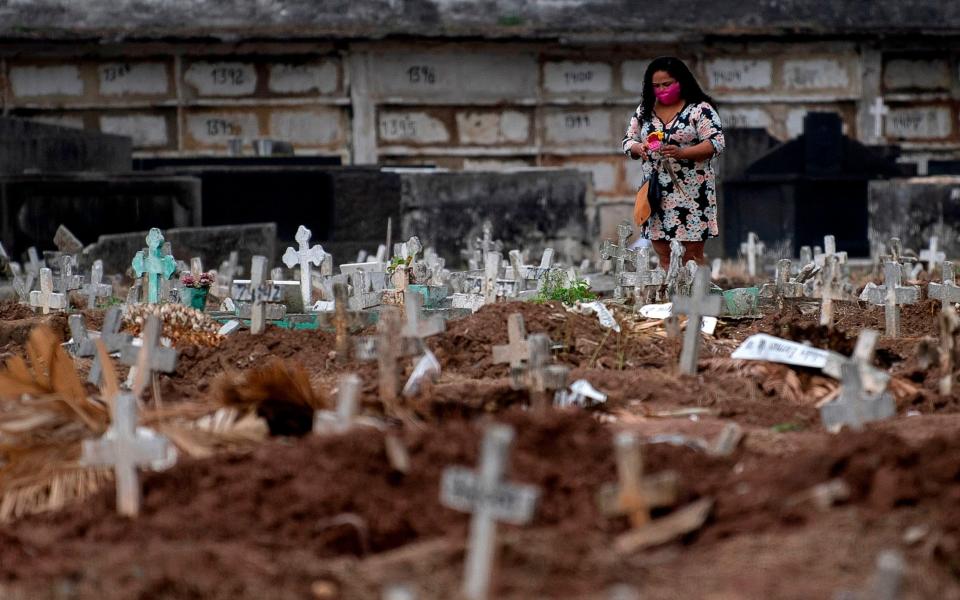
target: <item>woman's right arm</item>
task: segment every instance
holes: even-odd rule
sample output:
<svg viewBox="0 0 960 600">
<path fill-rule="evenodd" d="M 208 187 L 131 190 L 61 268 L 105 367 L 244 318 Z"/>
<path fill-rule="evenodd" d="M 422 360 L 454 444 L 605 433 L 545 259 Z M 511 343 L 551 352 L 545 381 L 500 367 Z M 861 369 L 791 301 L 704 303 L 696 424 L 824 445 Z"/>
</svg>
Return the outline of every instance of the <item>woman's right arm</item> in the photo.
<svg viewBox="0 0 960 600">
<path fill-rule="evenodd" d="M 641 110 L 639 106 L 636 111 L 629 121 L 622 143 L 622 149 L 625 155 L 634 159 L 645 159 L 647 158 L 643 142 L 640 137 L 640 114 Z"/>
</svg>

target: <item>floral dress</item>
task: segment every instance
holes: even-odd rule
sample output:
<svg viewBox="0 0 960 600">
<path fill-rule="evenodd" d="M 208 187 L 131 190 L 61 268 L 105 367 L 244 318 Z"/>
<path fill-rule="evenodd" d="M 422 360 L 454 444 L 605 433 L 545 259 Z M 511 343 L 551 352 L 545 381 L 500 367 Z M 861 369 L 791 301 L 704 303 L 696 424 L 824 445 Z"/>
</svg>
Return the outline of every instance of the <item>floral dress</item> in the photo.
<svg viewBox="0 0 960 600">
<path fill-rule="evenodd" d="M 640 159 L 644 182 L 656 171 L 661 188 L 660 209 L 654 211 L 641 230 L 651 240 L 701 241 L 719 235 L 716 194 L 716 177 L 712 158 L 702 161 L 670 159 L 675 177 L 670 175 L 659 152 L 653 152 Z M 664 133 L 663 143 L 672 143 L 684 148 L 709 140 L 714 147 L 714 156 L 720 153 L 725 145 L 720 118 L 713 106 L 706 102 L 687 104 L 670 123 L 665 124 L 652 112 L 650 121 L 640 123 L 641 106 L 632 117 L 623 140 L 623 150 L 628 157 L 632 145 L 646 139 L 653 132 L 660 131 Z"/>
</svg>

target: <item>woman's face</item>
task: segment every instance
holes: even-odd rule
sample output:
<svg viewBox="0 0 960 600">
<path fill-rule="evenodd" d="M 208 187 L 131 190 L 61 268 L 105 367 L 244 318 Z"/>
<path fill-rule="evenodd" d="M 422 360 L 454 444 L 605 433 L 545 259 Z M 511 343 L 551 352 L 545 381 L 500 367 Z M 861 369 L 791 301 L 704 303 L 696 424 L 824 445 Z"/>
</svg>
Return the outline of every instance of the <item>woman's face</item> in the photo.
<svg viewBox="0 0 960 600">
<path fill-rule="evenodd" d="M 671 85 L 676 82 L 676 79 L 667 72 L 662 70 L 660 71 L 655 71 L 652 75 L 652 84 L 654 91 L 666 90 Z"/>
<path fill-rule="evenodd" d="M 665 105 L 672 105 L 680 101 L 682 98 L 679 82 L 669 72 L 661 70 L 653 72 L 651 80 L 654 94 L 659 102 Z"/>
</svg>

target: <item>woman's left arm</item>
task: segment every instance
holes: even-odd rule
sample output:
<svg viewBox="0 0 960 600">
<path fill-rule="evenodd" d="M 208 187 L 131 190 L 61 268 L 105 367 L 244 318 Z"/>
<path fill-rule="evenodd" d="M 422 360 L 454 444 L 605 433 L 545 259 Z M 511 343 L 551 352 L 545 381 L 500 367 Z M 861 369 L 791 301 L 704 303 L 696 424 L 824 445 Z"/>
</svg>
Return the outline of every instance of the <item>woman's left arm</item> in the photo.
<svg viewBox="0 0 960 600">
<path fill-rule="evenodd" d="M 695 108 L 700 110 L 695 125 L 697 132 L 697 137 L 700 141 L 695 145 L 684 148 L 664 146 L 663 155 L 671 158 L 695 161 L 705 161 L 722 152 L 725 146 L 725 141 L 720 118 L 718 112 L 708 103 L 704 102 Z"/>
</svg>

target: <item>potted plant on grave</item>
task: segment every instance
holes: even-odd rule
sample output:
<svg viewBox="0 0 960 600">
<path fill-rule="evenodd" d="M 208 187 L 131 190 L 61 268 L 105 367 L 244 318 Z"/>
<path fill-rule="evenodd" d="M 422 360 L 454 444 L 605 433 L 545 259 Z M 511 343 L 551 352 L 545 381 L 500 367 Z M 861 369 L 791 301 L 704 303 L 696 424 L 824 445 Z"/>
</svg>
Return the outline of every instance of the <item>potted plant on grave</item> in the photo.
<svg viewBox="0 0 960 600">
<path fill-rule="evenodd" d="M 181 302 L 186 305 L 201 311 L 205 310 L 209 290 L 215 279 L 213 272 L 200 273 L 198 277 L 192 273 L 186 272 L 181 274 L 180 278 L 181 286 Z"/>
</svg>

